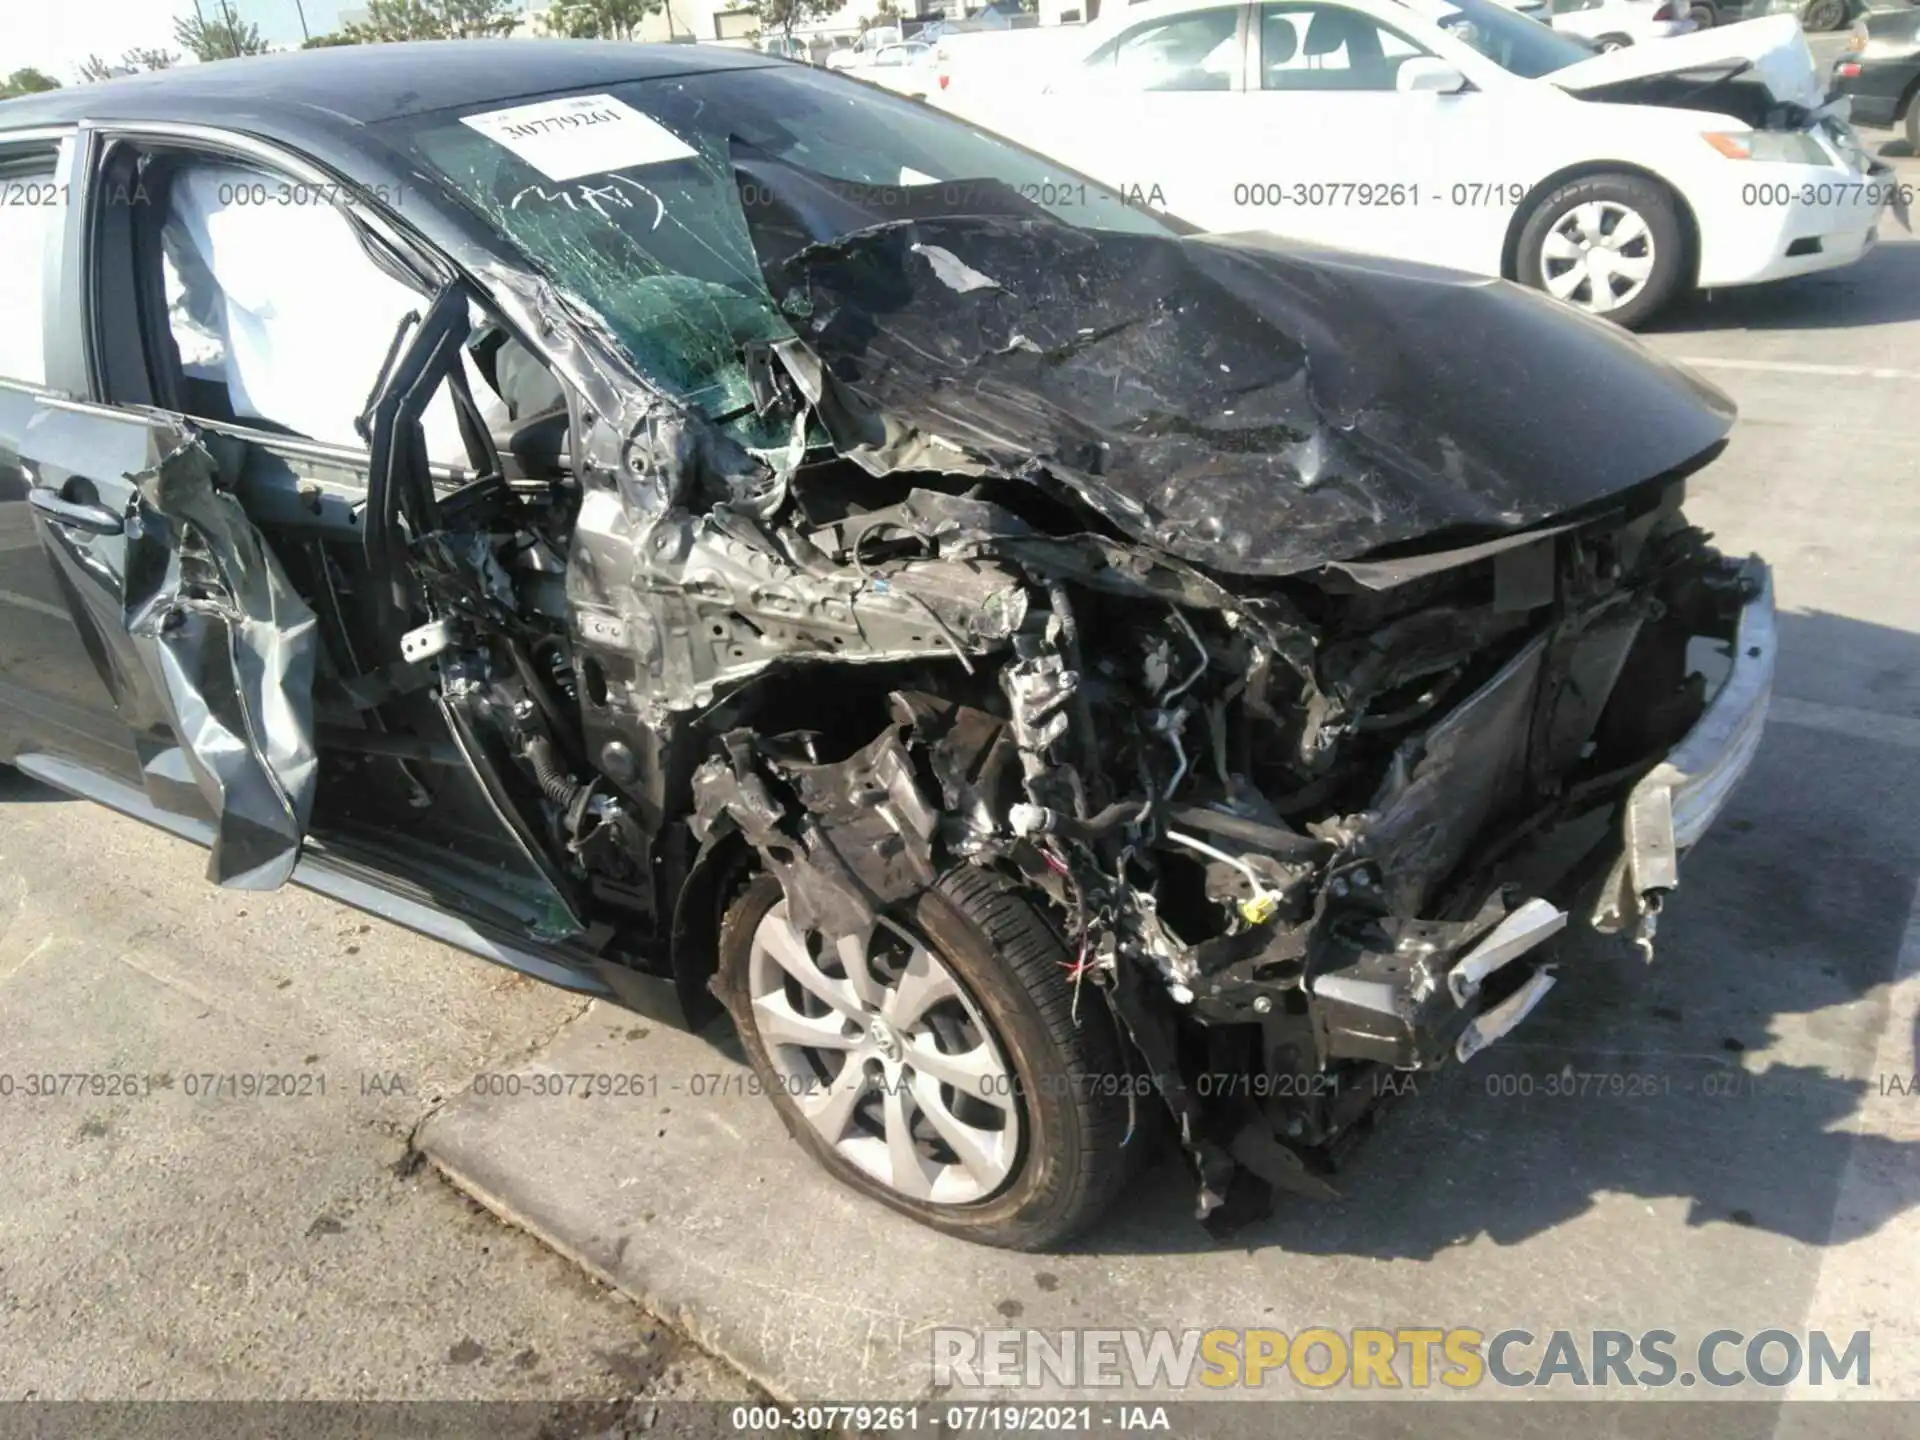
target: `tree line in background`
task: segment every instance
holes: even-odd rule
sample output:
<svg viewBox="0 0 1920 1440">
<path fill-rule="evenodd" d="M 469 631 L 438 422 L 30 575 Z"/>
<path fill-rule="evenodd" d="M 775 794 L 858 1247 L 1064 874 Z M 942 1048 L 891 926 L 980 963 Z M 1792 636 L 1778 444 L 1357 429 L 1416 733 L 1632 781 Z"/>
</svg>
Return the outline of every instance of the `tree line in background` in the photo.
<svg viewBox="0 0 1920 1440">
<path fill-rule="evenodd" d="M 9 99 L 18 96 L 44 92 L 61 88 L 57 79 L 34 67 L 23 67 L 13 71 L 0 80 L 0 99 Z"/>
<path fill-rule="evenodd" d="M 229 0 L 196 0 L 194 16 L 176 19 L 174 27 L 175 42 L 186 53 L 203 62 L 267 52 L 269 47 L 254 23 L 241 19 Z M 123 75 L 169 69 L 181 58 L 172 50 L 153 47 L 134 47 L 123 52 L 117 61 L 109 61 L 96 54 L 88 56 L 76 71 L 81 82 L 93 82 Z M 31 66 L 15 71 L 0 83 L 0 99 L 61 88 L 59 80 Z"/>
<path fill-rule="evenodd" d="M 366 21 L 306 41 L 307 48 L 398 41 L 489 37 L 509 34 L 526 18 L 517 0 L 368 0 Z M 545 14 L 546 28 L 553 35 L 577 39 L 634 40 L 646 18 L 664 12 L 668 0 L 552 0 Z M 834 13 L 843 0 L 759 0 L 755 7 L 765 28 L 790 30 L 794 19 Z"/>
<path fill-rule="evenodd" d="M 368 0 L 365 20 L 304 41 L 305 48 L 421 40 L 497 37 L 509 35 L 527 18 L 518 0 Z M 203 62 L 263 53 L 269 49 L 256 24 L 241 18 L 232 0 L 195 0 L 195 14 L 175 22 L 175 41 L 182 51 Z M 581 39 L 634 40 L 646 18 L 664 11 L 668 0 L 552 0 L 546 15 L 547 28 L 555 35 Z M 753 6 L 762 34 L 779 33 L 790 41 L 796 26 L 837 13 L 844 0 L 756 0 Z M 142 47 L 125 50 L 116 62 L 91 54 L 77 71 L 82 82 L 171 68 L 181 57 L 172 50 Z M 0 99 L 60 88 L 60 80 L 33 67 L 23 67 L 0 79 Z M 882 0 L 874 24 L 893 23 L 899 14 L 895 0 Z"/>
<path fill-rule="evenodd" d="M 313 37 L 306 42 L 307 49 L 328 46 L 420 40 L 485 38 L 509 35 L 525 17 L 520 6 L 513 0 L 368 0 L 366 20 L 330 34 Z"/>
</svg>

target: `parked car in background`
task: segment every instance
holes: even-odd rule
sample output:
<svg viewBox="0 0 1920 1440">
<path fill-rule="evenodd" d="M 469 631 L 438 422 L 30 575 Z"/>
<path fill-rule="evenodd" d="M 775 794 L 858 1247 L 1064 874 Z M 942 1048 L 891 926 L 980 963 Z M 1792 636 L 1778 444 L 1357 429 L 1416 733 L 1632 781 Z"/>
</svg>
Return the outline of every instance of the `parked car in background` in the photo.
<svg viewBox="0 0 1920 1440">
<path fill-rule="evenodd" d="M 1254 6 L 1208 0 L 1152 0 L 1091 28 L 1035 95 L 989 79 L 939 92 L 935 100 L 1096 176 L 1122 194 L 1216 231 L 1258 230 L 1516 279 L 1627 326 L 1640 324 L 1685 290 L 1750 284 L 1851 263 L 1875 242 L 1880 213 L 1895 197 L 1885 164 L 1868 156 L 1844 121 L 1825 106 L 1824 87 L 1796 20 L 1786 14 L 1604 54 L 1488 0 L 1274 0 Z"/>
<path fill-rule="evenodd" d="M 868 61 L 882 49 L 903 42 L 903 31 L 897 26 L 874 26 L 863 31 L 848 44 L 833 48 L 826 57 L 825 68 L 836 70 L 848 69 Z"/>
<path fill-rule="evenodd" d="M 761 53 L 804 63 L 811 63 L 811 50 L 806 38 L 781 34 L 764 35 L 757 43 L 755 48 Z"/>
<path fill-rule="evenodd" d="M 935 42 L 935 89 L 958 96 L 971 89 L 1031 91 L 1042 89 L 1059 66 L 1071 63 L 1092 27 L 1076 24 L 994 30 L 944 30 Z"/>
<path fill-rule="evenodd" d="M 1872 11 L 1855 23 L 1848 50 L 1836 59 L 1831 76 L 1831 94 L 1850 99 L 1852 119 L 1861 124 L 1891 128 L 1904 128 L 1911 155 L 1920 155 L 1920 8 L 1907 7 L 1899 9 Z"/>
<path fill-rule="evenodd" d="M 869 58 L 841 68 L 843 74 L 878 85 L 913 99 L 925 100 L 936 85 L 935 46 L 928 44 L 908 42 L 881 48 Z"/>
<path fill-rule="evenodd" d="M 1707 29 L 1776 14 L 1802 14 L 1809 5 L 1822 4 L 1825 0 L 1685 0 L 1684 11 L 1700 29 Z M 1843 5 L 1851 0 L 1839 0 Z"/>
<path fill-rule="evenodd" d="M 1673 0 L 1674 19 L 1691 20 L 1693 29 L 1708 29 L 1771 15 L 1789 14 L 1800 17 L 1804 30 L 1813 31 L 1837 29 L 1866 8 L 1869 0 Z M 1512 7 L 1546 21 L 1554 10 L 1551 0 L 1523 0 Z M 1556 28 L 1585 35 L 1587 31 L 1579 26 L 1563 27 L 1554 22 Z M 1604 4 L 1612 5 L 1617 0 L 1600 0 Z"/>
<path fill-rule="evenodd" d="M 1552 0 L 1546 20 L 1555 31 L 1585 39 L 1603 52 L 1687 34 L 1701 27 L 1688 13 L 1686 0 Z"/>
<path fill-rule="evenodd" d="M 1804 29 L 1811 33 L 1829 32 L 1840 29 L 1869 10 L 1869 0 L 1777 0 L 1772 13 L 1777 13 L 1790 8 L 1798 14 Z"/>
<path fill-rule="evenodd" d="M 1773 588 L 1764 562 L 1720 555 L 1682 508 L 1688 478 L 1724 452 L 1735 410 L 1713 386 L 1611 330 L 1515 286 L 1375 257 L 1188 233 L 1052 160 L 845 76 L 729 48 L 554 41 L 341 47 L 235 59 L 0 103 L 0 762 L 209 847 L 208 878 L 251 891 L 299 882 L 543 980 L 699 1028 L 730 1016 L 759 1090 L 824 1170 L 865 1196 L 955 1236 L 1028 1250 L 1058 1245 L 1123 1197 L 1162 1141 L 1179 1144 L 1200 1217 L 1244 1224 L 1280 1189 L 1314 1196 L 1391 1096 L 1502 1041 L 1555 985 L 1543 946 L 1575 918 L 1651 947 L 1681 870 L 1758 749 L 1776 660 Z M 578 1094 L 622 1096 L 651 1068 L 638 1039 Z"/>
</svg>

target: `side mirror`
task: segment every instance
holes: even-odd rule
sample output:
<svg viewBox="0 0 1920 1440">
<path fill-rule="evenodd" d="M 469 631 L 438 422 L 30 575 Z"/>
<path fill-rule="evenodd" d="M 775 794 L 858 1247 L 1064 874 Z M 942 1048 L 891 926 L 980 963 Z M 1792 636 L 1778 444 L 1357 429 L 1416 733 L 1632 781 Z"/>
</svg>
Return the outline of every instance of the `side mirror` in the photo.
<svg viewBox="0 0 1920 1440">
<path fill-rule="evenodd" d="M 1402 62 L 1396 75 L 1396 88 L 1402 92 L 1458 93 L 1469 86 L 1465 76 L 1456 66 L 1434 57 L 1416 56 Z"/>
</svg>

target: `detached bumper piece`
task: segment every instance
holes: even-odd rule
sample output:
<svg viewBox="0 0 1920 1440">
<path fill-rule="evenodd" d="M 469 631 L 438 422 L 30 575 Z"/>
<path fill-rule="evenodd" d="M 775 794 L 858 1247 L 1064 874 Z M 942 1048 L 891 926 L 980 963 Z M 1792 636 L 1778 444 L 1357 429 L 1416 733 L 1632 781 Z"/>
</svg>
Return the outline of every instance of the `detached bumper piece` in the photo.
<svg viewBox="0 0 1920 1440">
<path fill-rule="evenodd" d="M 1678 885 L 1678 861 L 1705 833 L 1751 765 L 1762 737 L 1777 658 L 1777 629 L 1771 571 L 1757 557 L 1750 559 L 1742 572 L 1754 592 L 1742 611 L 1733 643 L 1731 670 L 1697 723 L 1661 763 L 1634 787 L 1625 805 L 1622 854 L 1612 868 L 1590 921 L 1603 934 L 1630 931 L 1649 959 L 1663 898 Z"/>
<path fill-rule="evenodd" d="M 1479 917 L 1460 926 L 1434 922 L 1402 922 L 1388 947 L 1367 950 L 1352 964 L 1317 975 L 1311 983 L 1318 1040 L 1324 1052 L 1335 1059 L 1372 1061 L 1403 1071 L 1441 1064 L 1449 1053 L 1464 1061 L 1519 1024 L 1553 983 L 1544 971 L 1526 977 L 1519 990 L 1484 1008 L 1483 997 L 1504 992 L 1507 968 L 1566 928 L 1567 913 L 1543 899 L 1534 899 L 1505 914 L 1496 901 Z"/>
</svg>

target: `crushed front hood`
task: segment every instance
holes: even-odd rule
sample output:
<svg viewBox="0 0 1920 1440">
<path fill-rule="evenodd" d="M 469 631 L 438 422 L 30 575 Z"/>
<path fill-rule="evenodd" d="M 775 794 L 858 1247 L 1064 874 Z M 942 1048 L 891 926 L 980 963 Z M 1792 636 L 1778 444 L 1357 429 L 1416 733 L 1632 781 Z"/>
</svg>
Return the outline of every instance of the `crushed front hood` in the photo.
<svg viewBox="0 0 1920 1440">
<path fill-rule="evenodd" d="M 1274 577 L 1417 539 L 1464 543 L 1518 530 L 1711 457 L 1735 414 L 1726 396 L 1612 328 L 1513 285 L 1344 252 L 1306 250 L 1277 240 L 1093 232 L 1070 227 L 1014 197 L 995 214 L 891 220 L 819 244 L 795 245 L 796 231 L 847 225 L 843 208 L 796 225 L 800 207 L 750 217 L 771 290 L 795 328 L 806 359 L 786 358 L 843 452 L 876 473 L 944 468 L 1063 483 L 1124 532 L 1188 561 L 1228 572 Z M 762 187 L 783 167 L 754 166 Z"/>
<path fill-rule="evenodd" d="M 1776 103 L 1792 103 L 1814 110 L 1824 102 L 1825 88 L 1796 16 L 1779 14 L 1604 53 L 1552 73 L 1553 84 L 1576 94 L 1611 87 L 1630 80 L 1709 73 L 1741 61 L 1749 62 L 1744 73 L 1760 80 Z"/>
</svg>

